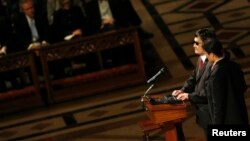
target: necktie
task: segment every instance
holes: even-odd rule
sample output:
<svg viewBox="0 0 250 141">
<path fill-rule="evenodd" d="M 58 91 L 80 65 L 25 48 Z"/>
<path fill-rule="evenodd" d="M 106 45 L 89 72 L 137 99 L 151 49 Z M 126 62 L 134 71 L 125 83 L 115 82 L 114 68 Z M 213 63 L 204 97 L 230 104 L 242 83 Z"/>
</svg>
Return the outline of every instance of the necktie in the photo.
<svg viewBox="0 0 250 141">
<path fill-rule="evenodd" d="M 202 59 L 200 59 L 199 68 L 201 71 L 203 69 L 204 65 L 204 63 Z"/>
<path fill-rule="evenodd" d="M 30 27 L 32 35 L 32 37 L 33 41 L 37 41 L 39 37 L 37 29 L 35 25 L 35 22 L 33 18 L 30 22 Z"/>
</svg>

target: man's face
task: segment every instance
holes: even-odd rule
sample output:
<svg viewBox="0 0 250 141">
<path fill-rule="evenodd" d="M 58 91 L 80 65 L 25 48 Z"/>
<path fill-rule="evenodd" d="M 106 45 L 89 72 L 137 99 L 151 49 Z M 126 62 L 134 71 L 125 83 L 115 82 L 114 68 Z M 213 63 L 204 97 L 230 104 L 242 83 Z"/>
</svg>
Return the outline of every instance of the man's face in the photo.
<svg viewBox="0 0 250 141">
<path fill-rule="evenodd" d="M 27 16 L 31 18 L 35 17 L 34 16 L 34 10 L 33 3 L 32 2 L 28 2 L 21 5 L 22 10 L 26 16 Z"/>
<path fill-rule="evenodd" d="M 202 49 L 203 44 L 202 39 L 201 41 L 200 37 L 195 37 L 194 40 L 194 44 L 193 45 L 195 53 L 195 54 L 200 55 L 206 54 L 205 53 L 205 52 L 203 48 Z"/>
<path fill-rule="evenodd" d="M 62 0 L 62 8 L 66 10 L 69 10 L 71 6 L 71 1 L 69 0 Z"/>
</svg>

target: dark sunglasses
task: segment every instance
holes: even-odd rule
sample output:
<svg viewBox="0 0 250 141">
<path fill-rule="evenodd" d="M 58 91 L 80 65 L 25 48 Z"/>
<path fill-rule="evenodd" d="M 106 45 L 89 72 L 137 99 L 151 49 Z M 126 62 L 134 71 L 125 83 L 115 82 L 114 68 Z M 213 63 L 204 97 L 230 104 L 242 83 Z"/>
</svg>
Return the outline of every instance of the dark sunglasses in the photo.
<svg viewBox="0 0 250 141">
<path fill-rule="evenodd" d="M 194 41 L 193 44 L 198 45 L 201 43 Z"/>
</svg>

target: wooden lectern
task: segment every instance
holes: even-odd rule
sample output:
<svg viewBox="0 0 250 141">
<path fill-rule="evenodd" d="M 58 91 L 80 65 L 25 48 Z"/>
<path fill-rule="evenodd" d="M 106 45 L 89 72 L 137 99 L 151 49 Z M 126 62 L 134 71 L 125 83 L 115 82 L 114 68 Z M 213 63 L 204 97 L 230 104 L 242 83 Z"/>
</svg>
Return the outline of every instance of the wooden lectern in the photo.
<svg viewBox="0 0 250 141">
<path fill-rule="evenodd" d="M 176 129 L 175 125 L 176 123 L 180 123 L 188 116 L 187 107 L 185 103 L 177 104 L 163 104 L 153 105 L 145 98 L 143 98 L 143 102 L 145 109 L 145 111 L 148 116 L 152 122 L 152 123 L 156 125 L 160 125 L 162 130 L 164 130 L 165 136 L 165 140 L 168 141 L 178 141 Z"/>
</svg>

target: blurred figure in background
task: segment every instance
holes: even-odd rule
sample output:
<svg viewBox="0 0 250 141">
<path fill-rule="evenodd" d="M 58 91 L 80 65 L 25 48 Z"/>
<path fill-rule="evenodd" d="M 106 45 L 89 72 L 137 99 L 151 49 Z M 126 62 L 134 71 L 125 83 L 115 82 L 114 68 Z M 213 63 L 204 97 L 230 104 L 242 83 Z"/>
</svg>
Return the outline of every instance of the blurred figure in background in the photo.
<svg viewBox="0 0 250 141">
<path fill-rule="evenodd" d="M 68 40 L 74 37 L 80 36 L 84 36 L 85 34 L 87 22 L 85 17 L 82 12 L 79 6 L 74 6 L 72 2 L 72 0 L 59 0 L 59 2 L 60 8 L 56 11 L 54 12 L 53 17 L 54 21 L 52 25 L 53 29 L 54 29 L 53 32 L 55 37 L 54 41 L 58 42 L 59 41 Z M 72 37 L 68 39 L 64 37 L 69 36 L 67 35 L 71 35 Z"/>
<path fill-rule="evenodd" d="M 86 35 L 86 28 L 87 22 L 85 17 L 79 6 L 77 6 L 73 5 L 73 1 L 71 0 L 59 0 L 59 6 L 60 8 L 56 11 L 54 12 L 53 17 L 52 31 L 54 35 L 53 43 L 54 42 L 61 42 L 65 40 L 70 40 L 75 38 L 82 37 Z M 58 77 L 63 77 L 65 76 L 64 71 L 66 75 L 70 75 L 71 72 L 68 73 L 66 70 L 68 70 L 67 68 L 71 69 L 73 72 L 72 67 L 75 68 L 79 66 L 83 66 L 87 65 L 85 61 L 91 61 L 91 58 L 86 57 L 89 55 L 84 55 L 86 56 L 82 56 L 74 58 L 59 60 L 55 62 L 55 65 L 52 65 L 54 73 L 58 75 Z M 63 72 L 59 74 L 58 73 L 58 72 Z"/>
<path fill-rule="evenodd" d="M 54 16 L 53 16 L 55 11 L 59 10 L 61 7 L 59 1 L 61 0 L 47 0 L 45 6 L 46 4 L 46 11 L 49 25 L 52 25 L 54 20 Z M 83 7 L 83 3 L 82 0 L 72 0 L 72 4 L 75 6 L 79 6 L 80 7 L 83 14 L 85 15 L 85 11 Z"/>
<path fill-rule="evenodd" d="M 20 0 L 19 3 L 20 12 L 13 20 L 13 35 L 15 40 L 15 44 L 13 45 L 11 50 L 14 52 L 30 50 L 36 50 L 48 44 L 47 40 L 49 39 L 48 36 L 48 25 L 47 18 L 43 15 L 41 11 L 36 11 L 36 8 L 34 4 L 33 0 Z M 24 70 L 20 70 L 20 75 L 22 80 L 21 80 L 24 85 L 29 85 L 31 80 L 30 70 L 22 69 Z M 36 66 L 39 74 L 42 74 L 41 63 L 38 57 L 34 58 L 36 59 Z"/>
<path fill-rule="evenodd" d="M 140 37 L 147 38 L 153 37 L 153 34 L 148 32 L 144 31 L 141 27 L 142 22 L 139 16 L 135 10 L 130 0 L 84 0 L 84 9 L 89 22 L 89 34 L 94 34 L 111 30 L 116 29 L 127 27 L 134 26 L 138 27 L 138 32 Z"/>
<path fill-rule="evenodd" d="M 21 13 L 16 16 L 14 20 L 14 31 L 17 41 L 17 45 L 15 49 L 16 51 L 20 51 L 28 49 L 37 48 L 42 44 L 40 43 L 46 43 L 48 39 L 48 25 L 47 18 L 42 15 L 38 14 L 41 12 L 36 12 L 33 1 L 31 0 L 20 0 L 19 6 L 20 6 Z"/>
</svg>

